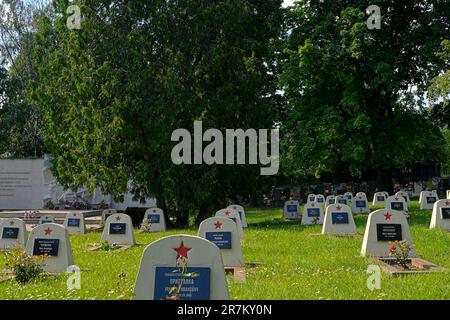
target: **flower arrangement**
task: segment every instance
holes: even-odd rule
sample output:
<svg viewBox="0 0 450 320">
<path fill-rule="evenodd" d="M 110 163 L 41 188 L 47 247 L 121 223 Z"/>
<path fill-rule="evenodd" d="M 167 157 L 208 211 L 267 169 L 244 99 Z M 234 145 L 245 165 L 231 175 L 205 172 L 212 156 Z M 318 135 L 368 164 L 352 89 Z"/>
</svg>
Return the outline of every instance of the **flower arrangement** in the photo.
<svg viewBox="0 0 450 320">
<path fill-rule="evenodd" d="M 409 259 L 408 259 L 410 251 L 412 250 L 413 246 L 404 240 L 400 241 L 396 241 L 392 242 L 390 248 L 389 247 L 390 255 L 395 257 L 395 263 L 399 265 L 406 269 L 408 269 L 408 267 Z"/>
</svg>

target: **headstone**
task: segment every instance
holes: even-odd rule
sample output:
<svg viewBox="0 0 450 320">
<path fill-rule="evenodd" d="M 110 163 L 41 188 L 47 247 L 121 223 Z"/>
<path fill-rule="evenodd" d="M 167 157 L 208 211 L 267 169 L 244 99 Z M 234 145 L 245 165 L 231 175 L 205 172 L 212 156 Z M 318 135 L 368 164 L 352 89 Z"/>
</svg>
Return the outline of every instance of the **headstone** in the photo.
<svg viewBox="0 0 450 320">
<path fill-rule="evenodd" d="M 342 204 L 349 205 L 349 202 L 346 196 L 344 195 L 338 195 L 337 197 L 336 195 L 335 202 L 337 204 Z"/>
<path fill-rule="evenodd" d="M 69 237 L 67 229 L 63 226 L 53 223 L 47 223 L 36 226 L 31 232 L 26 245 L 26 251 L 28 255 L 38 256 L 47 255 L 47 258 L 43 262 L 43 271 L 55 273 L 66 272 L 68 266 L 74 265 L 72 254 L 72 251 Z"/>
<path fill-rule="evenodd" d="M 389 196 L 389 193 L 386 191 L 382 191 L 385 195 L 386 200 Z"/>
<path fill-rule="evenodd" d="M 345 193 L 344 194 L 345 198 L 346 197 L 349 202 L 351 202 L 353 199 L 353 194 L 351 192 L 347 192 Z"/>
<path fill-rule="evenodd" d="M 430 228 L 434 228 L 438 227 L 448 231 L 450 231 L 450 199 L 443 199 L 435 202 L 433 207 L 432 216 L 430 224 Z"/>
<path fill-rule="evenodd" d="M 377 192 L 375 193 L 374 194 L 372 204 L 375 206 L 385 206 L 386 200 L 387 198 L 385 193 L 383 192 Z"/>
<path fill-rule="evenodd" d="M 75 212 L 68 212 L 70 213 L 67 213 L 63 226 L 67 228 L 69 234 L 85 234 L 86 232 L 84 215 L 83 213 Z"/>
<path fill-rule="evenodd" d="M 106 221 L 109 216 L 118 212 L 117 211 L 116 209 L 105 209 L 104 211 L 103 209 L 102 216 L 102 222 L 104 225 Z"/>
<path fill-rule="evenodd" d="M 229 208 L 225 208 L 216 212 L 215 216 L 218 217 L 224 217 L 229 218 L 235 222 L 237 227 L 239 237 L 243 239 L 244 234 L 241 220 L 239 215 L 237 211 L 233 209 Z"/>
<path fill-rule="evenodd" d="M 228 208 L 231 208 L 238 211 L 239 215 L 241 219 L 242 226 L 243 228 L 247 228 L 248 226 L 246 219 L 246 216 L 244 208 L 242 206 L 235 204 L 231 204 L 233 205 L 228 206 Z"/>
<path fill-rule="evenodd" d="M 158 208 L 150 208 L 145 211 L 143 222 L 148 221 L 150 222 L 149 229 L 150 232 L 162 232 L 166 231 L 166 226 L 164 214 L 162 209 Z"/>
<path fill-rule="evenodd" d="M 387 210 L 395 210 L 401 212 L 403 212 L 407 217 L 408 215 L 408 207 L 406 202 L 404 198 L 400 196 L 391 196 L 386 199 L 385 208 Z"/>
<path fill-rule="evenodd" d="M 333 204 L 335 204 L 335 198 L 337 198 L 333 195 L 328 195 L 326 198 L 326 206 Z"/>
<path fill-rule="evenodd" d="M 399 191 L 394 195 L 399 196 L 400 196 L 404 198 L 409 208 L 411 204 L 408 192 L 404 191 Z"/>
<path fill-rule="evenodd" d="M 39 223 L 39 224 L 54 223 L 54 217 L 51 215 L 42 215 L 44 216 L 40 216 Z"/>
<path fill-rule="evenodd" d="M 352 212 L 355 214 L 361 214 L 365 213 L 366 214 L 370 213 L 370 211 L 367 198 L 364 192 L 360 194 L 355 196 L 353 199 L 351 209 L 352 207 Z"/>
<path fill-rule="evenodd" d="M 294 200 L 288 200 L 290 201 L 286 201 L 284 205 L 284 218 L 287 220 L 295 220 L 300 218 L 301 214 L 300 206 L 298 201 Z"/>
<path fill-rule="evenodd" d="M 6 219 L 1 219 L 0 224 L 0 250 L 4 250 L 11 249 L 17 247 L 25 247 L 26 239 L 26 233 L 25 235 L 26 227 L 24 221 L 18 218 L 4 218 Z"/>
<path fill-rule="evenodd" d="M 319 204 L 320 205 L 324 206 L 325 204 L 325 199 L 324 195 L 320 194 L 316 194 L 318 195 L 315 195 L 315 202 Z"/>
<path fill-rule="evenodd" d="M 244 262 L 240 240 L 236 224 L 233 220 L 223 217 L 211 217 L 202 222 L 199 227 L 199 236 L 214 243 L 221 251 L 223 263 L 225 267 L 234 267 L 243 266 Z"/>
<path fill-rule="evenodd" d="M 115 213 L 110 215 L 106 220 L 101 239 L 101 243 L 107 241 L 111 244 L 114 243 L 118 245 L 132 245 L 136 244 L 135 239 L 134 231 L 131 218 L 127 214 Z"/>
<path fill-rule="evenodd" d="M 314 194 L 308 194 L 307 199 L 307 203 L 310 203 L 315 202 L 316 198 L 316 195 Z"/>
<path fill-rule="evenodd" d="M 353 235 L 357 233 L 355 223 L 353 217 L 352 212 L 349 206 L 342 204 L 332 204 L 327 207 L 322 230 L 322 234 L 345 235 Z"/>
<path fill-rule="evenodd" d="M 450 190 L 447 190 L 446 193 L 446 198 L 449 199 L 450 199 Z"/>
<path fill-rule="evenodd" d="M 357 192 L 356 195 L 357 196 L 365 197 L 367 200 L 367 195 L 363 192 Z"/>
<path fill-rule="evenodd" d="M 363 256 L 388 257 L 390 253 L 391 242 L 397 240 L 399 241 L 404 240 L 411 245 L 413 244 L 406 216 L 402 212 L 393 210 L 380 209 L 373 212 L 369 215 L 365 231 L 361 254 Z M 417 257 L 414 247 L 409 253 L 409 257 Z"/>
<path fill-rule="evenodd" d="M 229 300 L 228 287 L 220 249 L 213 243 L 200 237 L 185 235 L 175 235 L 162 238 L 150 244 L 144 251 L 134 289 L 134 300 L 175 300 Z"/>
<path fill-rule="evenodd" d="M 419 198 L 420 208 L 422 210 L 428 210 L 432 209 L 435 202 L 439 200 L 439 198 L 436 192 L 434 191 L 422 191 Z"/>
<path fill-rule="evenodd" d="M 315 202 L 311 202 L 313 203 L 309 203 L 305 204 L 304 208 L 304 212 L 302 216 L 302 221 L 300 222 L 304 225 L 311 225 L 316 224 L 320 225 L 323 224 L 323 220 L 324 216 L 323 211 L 323 207 Z"/>
</svg>

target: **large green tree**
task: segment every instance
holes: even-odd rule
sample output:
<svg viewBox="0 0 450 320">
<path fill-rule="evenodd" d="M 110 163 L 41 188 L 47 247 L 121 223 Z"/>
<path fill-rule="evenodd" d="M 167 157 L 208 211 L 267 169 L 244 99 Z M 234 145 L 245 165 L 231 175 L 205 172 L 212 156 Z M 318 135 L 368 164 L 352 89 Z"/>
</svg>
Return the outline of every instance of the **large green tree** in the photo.
<svg viewBox="0 0 450 320">
<path fill-rule="evenodd" d="M 262 185 L 258 166 L 192 165 L 174 165 L 171 160 L 171 151 L 175 143 L 170 140 L 174 129 L 184 128 L 192 132 L 193 120 L 203 120 L 203 128 L 272 128 L 276 112 L 274 75 L 268 71 L 272 68 L 271 42 L 278 36 L 282 17 L 280 0 L 238 0 L 216 1 L 186 0 L 181 1 L 107 0 L 88 0 L 76 2 L 83 16 L 80 30 L 69 30 L 66 25 L 68 1 L 55 1 L 56 20 L 43 19 L 35 39 L 39 48 L 35 55 L 40 77 L 34 84 L 33 97 L 43 109 L 48 126 L 45 136 L 46 145 L 53 157 L 53 170 L 60 182 L 73 188 L 85 186 L 91 189 L 99 187 L 105 192 L 117 196 L 129 189 L 139 199 L 155 195 L 159 206 L 175 217 L 178 224 L 187 224 L 189 212 L 198 212 L 196 223 L 239 195 L 247 195 Z"/>
<path fill-rule="evenodd" d="M 283 123 L 283 145 L 284 167 L 300 176 L 319 176 L 325 173 L 349 172 L 356 178 L 366 171 L 376 170 L 378 187 L 391 190 L 392 169 L 409 167 L 419 163 L 438 163 L 446 157 L 443 138 L 438 126 L 427 117 L 427 105 L 423 98 L 431 79 L 444 70 L 445 64 L 436 56 L 441 42 L 450 32 L 449 6 L 447 1 L 361 0 L 338 1 L 330 0 L 300 0 L 291 12 L 289 20 L 290 27 L 285 44 L 286 50 L 281 81 L 287 99 L 288 107 Z M 377 5 L 381 10 L 381 29 L 370 29 L 366 23 L 370 16 L 365 12 L 369 5 Z"/>
</svg>

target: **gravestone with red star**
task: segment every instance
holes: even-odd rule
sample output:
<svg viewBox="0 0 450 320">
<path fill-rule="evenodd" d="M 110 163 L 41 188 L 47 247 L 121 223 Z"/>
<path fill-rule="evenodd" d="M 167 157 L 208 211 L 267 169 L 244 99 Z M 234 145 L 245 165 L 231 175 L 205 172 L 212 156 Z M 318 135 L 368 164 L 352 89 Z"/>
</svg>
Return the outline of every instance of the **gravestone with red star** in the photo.
<svg viewBox="0 0 450 320">
<path fill-rule="evenodd" d="M 368 216 L 361 252 L 361 256 L 388 257 L 390 254 L 390 247 L 393 241 L 399 241 L 404 240 L 411 245 L 413 244 L 407 219 L 403 212 L 392 210 L 381 209 L 373 212 Z M 409 257 L 416 257 L 416 252 L 414 248 L 409 252 Z"/>
<path fill-rule="evenodd" d="M 309 203 L 305 204 L 301 222 L 304 225 L 314 225 L 312 224 L 322 225 L 324 220 L 323 207 L 319 204 L 315 202 L 311 202 L 313 203 Z"/>
<path fill-rule="evenodd" d="M 301 211 L 299 202 L 296 200 L 288 200 L 290 201 L 286 201 L 284 205 L 284 218 L 287 220 L 296 220 L 300 218 L 301 216 Z"/>
<path fill-rule="evenodd" d="M 395 193 L 395 196 L 400 196 L 404 198 L 409 208 L 411 204 L 410 199 L 408 192 L 404 191 L 399 191 Z"/>
<path fill-rule="evenodd" d="M 227 281 L 220 249 L 210 241 L 199 237 L 187 235 L 174 235 L 159 239 L 147 246 L 143 253 L 134 288 L 134 299 L 139 300 L 229 300 L 229 295 Z"/>
<path fill-rule="evenodd" d="M 353 199 L 352 203 L 351 204 L 351 209 L 354 214 L 366 214 L 370 213 L 370 211 L 368 201 L 366 196 L 365 193 L 358 193 Z"/>
<path fill-rule="evenodd" d="M 242 226 L 243 228 L 247 228 L 248 226 L 247 222 L 244 208 L 240 205 L 234 204 L 231 205 L 227 207 L 235 210 L 238 211 L 239 215 L 241 219 Z"/>
<path fill-rule="evenodd" d="M 439 200 L 439 198 L 436 192 L 434 191 L 423 191 L 420 193 L 419 202 L 421 211 L 422 210 L 429 210 L 433 209 L 433 206 L 435 202 Z"/>
<path fill-rule="evenodd" d="M 433 208 L 431 220 L 430 224 L 430 228 L 441 228 L 445 230 L 450 231 L 450 199 L 443 199 L 435 202 Z"/>
<path fill-rule="evenodd" d="M 235 222 L 237 227 L 239 237 L 243 239 L 244 234 L 241 220 L 238 211 L 235 210 L 230 208 L 225 208 L 216 212 L 215 216 L 218 217 L 224 217 L 229 218 Z"/>
<path fill-rule="evenodd" d="M 344 195 L 346 197 L 349 202 L 351 202 L 353 200 L 353 196 L 352 192 L 348 191 L 349 192 L 345 192 Z"/>
<path fill-rule="evenodd" d="M 311 203 L 316 201 L 316 195 L 314 194 L 308 194 L 307 197 L 307 203 Z"/>
<path fill-rule="evenodd" d="M 400 196 L 391 196 L 386 199 L 385 205 L 385 209 L 390 210 L 397 210 L 395 211 L 403 212 L 406 217 L 408 217 L 409 216 L 408 211 L 408 206 L 404 198 Z"/>
<path fill-rule="evenodd" d="M 198 235 L 203 238 L 214 243 L 214 244 L 218 246 L 221 251 L 223 262 L 225 267 L 235 267 L 244 266 L 244 261 L 240 241 L 236 224 L 231 219 L 223 217 L 212 217 L 203 221 L 200 225 Z"/>
<path fill-rule="evenodd" d="M 25 247 L 26 237 L 26 229 L 24 221 L 18 218 L 5 218 L 0 221 L 0 250 L 7 250 L 18 247 Z"/>
<path fill-rule="evenodd" d="M 385 192 L 375 192 L 373 198 L 372 204 L 375 206 L 385 206 L 387 197 Z"/>
<path fill-rule="evenodd" d="M 334 204 L 327 206 L 322 230 L 322 234 L 339 235 L 352 235 L 356 234 L 356 226 L 353 217 L 351 208 L 349 206 L 342 204 Z"/>
<path fill-rule="evenodd" d="M 51 215 L 41 215 L 39 220 L 39 224 L 54 223 L 54 217 Z"/>
<path fill-rule="evenodd" d="M 316 194 L 315 197 L 315 202 L 322 206 L 325 206 L 325 199 L 324 195 L 320 194 Z"/>
<path fill-rule="evenodd" d="M 68 266 L 74 265 L 72 254 L 72 249 L 67 229 L 61 225 L 53 223 L 48 223 L 39 225 L 32 229 L 26 245 L 26 253 L 33 256 L 47 256 L 43 262 L 43 267 L 44 271 L 54 273 L 66 272 Z"/>
<path fill-rule="evenodd" d="M 149 232 L 161 232 L 166 231 L 166 226 L 164 214 L 162 209 L 158 208 L 150 208 L 146 210 L 145 215 L 144 213 L 143 223 L 146 221 L 150 222 Z"/>
<path fill-rule="evenodd" d="M 136 245 L 134 231 L 132 223 L 131 217 L 125 214 L 115 213 L 110 215 L 106 220 L 101 239 L 101 243 L 107 241 L 111 244 L 114 243 L 118 245 Z"/>
<path fill-rule="evenodd" d="M 66 213 L 66 217 L 63 224 L 66 229 L 67 229 L 69 234 L 85 234 L 86 231 L 85 224 L 84 214 L 80 212 L 71 212 L 73 211 Z"/>
<path fill-rule="evenodd" d="M 335 203 L 338 204 L 342 204 L 349 205 L 350 203 L 350 201 L 349 201 L 347 196 L 343 195 L 337 195 L 335 198 Z"/>
</svg>

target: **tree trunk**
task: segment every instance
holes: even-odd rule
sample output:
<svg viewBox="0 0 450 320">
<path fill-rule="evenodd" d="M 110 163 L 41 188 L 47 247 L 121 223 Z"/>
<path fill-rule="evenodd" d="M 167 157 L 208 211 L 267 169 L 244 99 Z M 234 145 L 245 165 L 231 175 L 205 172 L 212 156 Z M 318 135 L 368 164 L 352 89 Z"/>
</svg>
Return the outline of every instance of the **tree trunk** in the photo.
<svg viewBox="0 0 450 320">
<path fill-rule="evenodd" d="M 201 222 L 207 218 L 211 217 L 213 212 L 212 212 L 210 205 L 202 205 L 199 210 L 199 212 L 195 220 L 195 226 L 199 226 Z"/>
<path fill-rule="evenodd" d="M 377 169 L 376 178 L 376 183 L 378 191 L 386 191 L 391 195 L 393 194 L 392 169 Z"/>
</svg>

